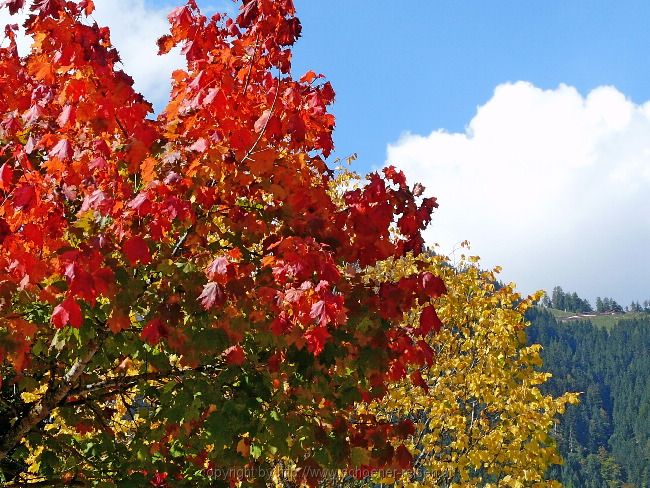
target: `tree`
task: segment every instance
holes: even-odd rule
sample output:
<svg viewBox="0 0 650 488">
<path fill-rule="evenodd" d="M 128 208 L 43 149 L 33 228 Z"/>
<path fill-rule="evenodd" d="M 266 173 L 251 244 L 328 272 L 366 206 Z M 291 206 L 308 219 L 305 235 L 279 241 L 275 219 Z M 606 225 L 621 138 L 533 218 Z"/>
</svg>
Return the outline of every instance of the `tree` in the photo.
<svg viewBox="0 0 650 488">
<path fill-rule="evenodd" d="M 552 298 L 550 301 L 551 306 L 554 308 L 570 312 L 581 313 L 588 313 L 593 311 L 592 307 L 588 300 L 579 297 L 576 292 L 569 293 L 564 291 L 560 286 L 555 286 L 552 292 Z M 550 299 L 545 295 L 542 299 L 542 304 L 544 304 Z"/>
<path fill-rule="evenodd" d="M 402 471 L 398 486 L 416 487 L 433 486 L 458 487 L 477 486 L 559 486 L 558 482 L 544 481 L 549 465 L 561 462 L 551 432 L 568 404 L 577 403 L 577 394 L 569 393 L 554 397 L 539 390 L 552 375 L 539 371 L 541 347 L 537 344 L 527 345 L 525 313 L 542 294 L 522 299 L 509 284 L 496 290 L 496 273 L 481 270 L 476 258 L 464 258 L 454 267 L 442 255 L 431 258 L 432 270 L 445 281 L 448 293 L 436 301 L 439 316 L 445 326 L 439 333 L 430 335 L 428 340 L 436 354 L 436 362 L 410 371 L 411 381 L 401 380 L 390 386 L 388 395 L 369 406 L 361 405 L 360 414 L 372 413 L 382 418 L 410 422 L 411 430 L 406 446 L 415 460 L 413 470 Z M 418 266 L 405 258 L 379 263 L 375 269 L 379 278 L 389 280 L 411 274 Z M 415 329 L 422 315 L 412 313 L 403 326 Z M 373 482 L 393 483 L 393 479 L 382 471 Z"/>
<path fill-rule="evenodd" d="M 560 286 L 555 286 L 552 292 L 552 297 L 551 301 L 554 308 L 562 310 L 566 307 L 565 303 L 566 297 L 563 290 Z"/>
<path fill-rule="evenodd" d="M 611 304 L 611 308 L 613 312 L 618 313 L 623 313 L 624 311 L 623 307 L 614 300 L 612 298 Z"/>
<path fill-rule="evenodd" d="M 362 423 L 353 415 L 355 402 L 381 398 L 390 382 L 404 378 L 409 367 L 431 366 L 434 352 L 423 338 L 440 325 L 432 300 L 445 293 L 444 283 L 430 272 L 428 262 L 417 257 L 423 249 L 422 233 L 437 202 L 422 197 L 423 187 L 408 187 L 403 174 L 390 167 L 369 176 L 364 187 L 338 191 L 325 159 L 331 153 L 334 118 L 328 111 L 335 92 L 321 76 L 309 71 L 297 81 L 291 77 L 291 48 L 301 31 L 291 0 L 245 0 L 236 19 L 203 16 L 193 0 L 169 14 L 171 31 L 158 42 L 162 54 L 180 45 L 188 67 L 173 74 L 170 103 L 154 120 L 151 105 L 132 89 L 132 79 L 116 67 L 120 57 L 110 43 L 109 30 L 92 22 L 93 1 L 35 1 L 25 27 L 35 42 L 26 58 L 18 55 L 15 27 L 5 29 L 9 44 L 0 49 L 0 246 L 0 358 L 2 366 L 0 465 L 7 487 L 28 482 L 108 486 L 227 486 L 238 480 L 258 485 L 267 473 L 292 461 L 301 480 L 314 486 L 326 467 L 356 467 L 355 448 L 373 446 L 363 463 L 374 467 L 405 466 L 411 459 L 398 439 L 407 435 L 399 424 L 371 418 Z M 388 282 L 365 272 L 381 261 L 415 255 L 413 273 Z M 422 310 L 421 327 L 409 330 L 399 324 L 411 309 Z M 24 7 L 24 0 L 4 0 L 12 14 Z"/>
</svg>

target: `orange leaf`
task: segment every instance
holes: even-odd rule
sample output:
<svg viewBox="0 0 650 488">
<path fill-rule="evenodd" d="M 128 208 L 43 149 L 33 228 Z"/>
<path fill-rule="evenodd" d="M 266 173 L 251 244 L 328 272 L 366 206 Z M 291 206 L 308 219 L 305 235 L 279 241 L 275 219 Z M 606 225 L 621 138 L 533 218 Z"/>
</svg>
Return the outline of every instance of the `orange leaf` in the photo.
<svg viewBox="0 0 650 488">
<path fill-rule="evenodd" d="M 114 310 L 111 316 L 108 320 L 107 324 L 112 333 L 116 334 L 123 330 L 127 329 L 130 325 L 130 321 L 129 317 L 118 312 Z"/>
<path fill-rule="evenodd" d="M 157 163 L 155 159 L 150 157 L 144 159 L 140 166 L 140 170 L 143 184 L 146 185 L 150 183 L 156 179 L 156 165 Z"/>
<path fill-rule="evenodd" d="M 277 154 L 273 149 L 268 149 L 258 152 L 253 155 L 249 164 L 252 173 L 257 176 L 261 176 L 270 173 L 274 166 L 274 164 Z"/>
</svg>

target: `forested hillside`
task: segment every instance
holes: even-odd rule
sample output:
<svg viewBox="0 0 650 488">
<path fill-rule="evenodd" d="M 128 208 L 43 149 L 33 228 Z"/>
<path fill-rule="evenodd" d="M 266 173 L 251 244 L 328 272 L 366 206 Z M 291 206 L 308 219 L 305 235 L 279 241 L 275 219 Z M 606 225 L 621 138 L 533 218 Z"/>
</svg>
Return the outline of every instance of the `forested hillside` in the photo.
<svg viewBox="0 0 650 488">
<path fill-rule="evenodd" d="M 650 487 L 650 316 L 631 320 L 624 319 L 609 330 L 595 326 L 589 321 L 558 323 L 549 311 L 539 308 L 529 311 L 528 317 L 533 323 L 528 332 L 530 342 L 543 344 L 544 369 L 554 375 L 546 386 L 548 392 L 556 395 L 567 390 L 583 392 L 580 405 L 569 407 L 554 432 L 566 464 L 555 468 L 550 474 L 570 488 L 633 487 Z"/>
</svg>

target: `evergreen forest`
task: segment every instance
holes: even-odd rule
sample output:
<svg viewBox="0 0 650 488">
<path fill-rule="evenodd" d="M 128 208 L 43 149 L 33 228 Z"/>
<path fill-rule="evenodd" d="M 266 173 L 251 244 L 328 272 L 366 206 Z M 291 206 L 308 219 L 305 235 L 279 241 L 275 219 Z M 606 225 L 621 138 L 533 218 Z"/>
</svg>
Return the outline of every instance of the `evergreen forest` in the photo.
<svg viewBox="0 0 650 488">
<path fill-rule="evenodd" d="M 545 386 L 547 392 L 555 395 L 568 391 L 582 392 L 579 405 L 570 406 L 555 428 L 554 433 L 565 464 L 553 468 L 549 476 L 562 482 L 567 488 L 636 487 L 641 488 L 650 487 L 650 353 L 650 315 L 627 319 L 625 314 L 612 328 L 597 327 L 589 319 L 561 323 L 548 308 L 540 307 L 527 312 L 532 324 L 528 331 L 529 342 L 543 344 L 543 369 L 554 375 Z"/>
</svg>

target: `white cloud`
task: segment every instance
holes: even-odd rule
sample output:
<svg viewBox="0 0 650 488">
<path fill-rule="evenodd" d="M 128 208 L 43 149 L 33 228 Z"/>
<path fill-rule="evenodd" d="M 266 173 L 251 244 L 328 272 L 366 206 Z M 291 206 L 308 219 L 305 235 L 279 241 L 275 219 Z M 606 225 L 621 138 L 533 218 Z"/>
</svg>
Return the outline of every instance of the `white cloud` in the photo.
<svg viewBox="0 0 650 488">
<path fill-rule="evenodd" d="M 4 29 L 6 25 L 10 25 L 15 24 L 21 27 L 27 17 L 27 13 L 26 9 L 12 16 L 9 12 L 7 8 L 0 8 L 0 38 L 2 41 L 0 43 L 3 47 L 7 46 L 8 42 L 6 38 Z M 19 51 L 22 55 L 26 53 L 30 44 L 30 39 L 22 35 L 18 35 L 17 40 Z"/>
<path fill-rule="evenodd" d="M 166 16 L 171 11 L 169 7 L 153 7 L 145 4 L 144 0 L 95 0 L 96 10 L 93 14 L 98 23 L 110 27 L 112 43 L 119 51 L 124 71 L 135 79 L 135 89 L 140 92 L 160 110 L 164 107 L 165 102 L 169 97 L 171 72 L 184 66 L 184 60 L 176 50 L 164 56 L 158 56 L 157 39 L 168 32 L 169 26 Z"/>
<path fill-rule="evenodd" d="M 647 253 L 650 246 L 650 102 L 638 106 L 613 87 L 602 86 L 583 96 L 573 87 L 562 85 L 553 90 L 543 90 L 525 82 L 498 85 L 491 100 L 479 107 L 464 133 L 449 133 L 439 129 L 426 136 L 406 134 L 388 148 L 388 161 L 405 170 L 411 181 L 421 181 L 440 204 L 427 235 L 428 241 L 440 243 L 443 252 L 450 253 L 463 239 L 472 242 L 472 252 L 482 256 L 486 265 L 503 265 L 505 279 L 516 281 L 525 293 L 559 284 L 586 297 L 611 296 L 624 302 L 650 297 L 650 260 Z"/>
</svg>

